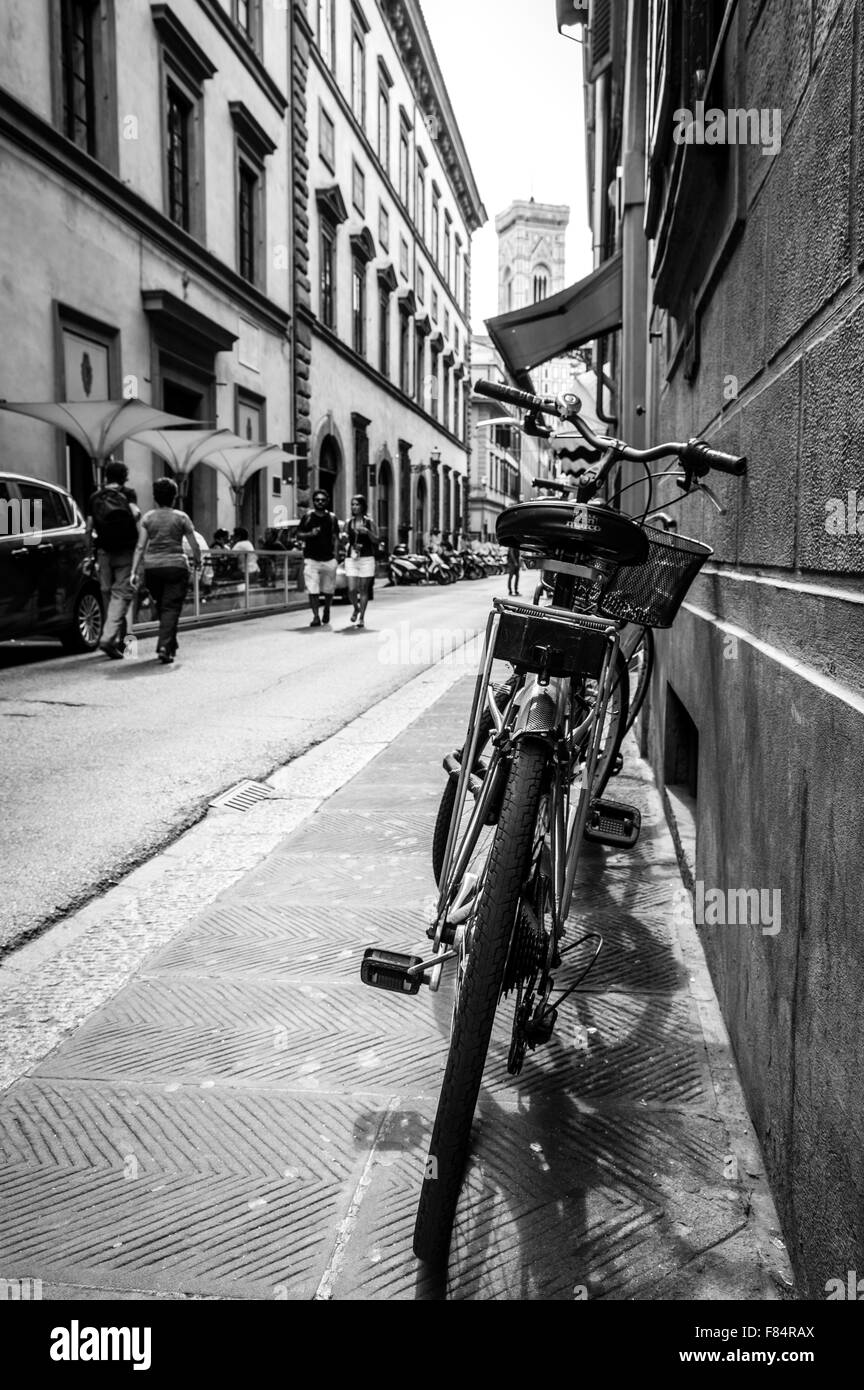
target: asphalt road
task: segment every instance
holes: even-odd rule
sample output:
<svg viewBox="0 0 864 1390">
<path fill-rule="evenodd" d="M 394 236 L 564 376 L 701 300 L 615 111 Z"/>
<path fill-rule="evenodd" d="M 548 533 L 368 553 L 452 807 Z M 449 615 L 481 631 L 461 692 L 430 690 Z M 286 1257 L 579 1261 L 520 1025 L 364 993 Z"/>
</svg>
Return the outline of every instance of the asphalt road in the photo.
<svg viewBox="0 0 864 1390">
<path fill-rule="evenodd" d="M 378 584 L 365 633 L 350 628 L 347 607 L 334 606 L 331 629 L 310 629 L 308 610 L 182 633 L 180 653 L 174 666 L 164 667 L 155 660 L 155 638 L 140 641 L 138 658 L 113 663 L 100 655 L 65 657 L 55 647 L 0 645 L 0 706 L 4 807 L 0 869 L 0 952 L 112 885 L 201 817 L 210 800 L 242 778 L 260 778 L 331 735 L 484 626 L 491 594 L 507 592 L 504 576 L 445 588 L 393 589 Z"/>
</svg>

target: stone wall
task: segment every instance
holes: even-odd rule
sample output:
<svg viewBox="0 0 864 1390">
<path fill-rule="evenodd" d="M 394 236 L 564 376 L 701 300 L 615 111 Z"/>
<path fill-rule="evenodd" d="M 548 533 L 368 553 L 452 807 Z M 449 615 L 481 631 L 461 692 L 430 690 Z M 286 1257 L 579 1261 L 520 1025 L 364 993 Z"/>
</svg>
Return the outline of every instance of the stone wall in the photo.
<svg viewBox="0 0 864 1390">
<path fill-rule="evenodd" d="M 729 511 L 719 518 L 706 498 L 693 499 L 682 509 L 681 531 L 706 538 L 716 551 L 671 634 L 661 635 L 653 688 L 649 752 L 661 782 L 672 761 L 671 688 L 698 730 L 695 880 L 707 890 L 779 889 L 783 908 L 778 933 L 762 924 L 700 926 L 804 1297 L 825 1297 L 825 1281 L 864 1267 L 864 1175 L 860 1161 L 864 1103 L 864 915 L 862 904 L 864 729 L 864 286 L 864 187 L 860 182 L 864 6 L 841 0 L 741 0 L 742 24 L 731 106 L 780 109 L 783 144 L 774 157 L 749 146 L 744 152 L 744 227 L 701 314 L 699 371 L 689 383 L 682 364 L 667 377 L 666 339 L 655 342 L 655 439 L 704 434 L 715 446 L 750 456 L 748 477 L 710 479 Z"/>
</svg>

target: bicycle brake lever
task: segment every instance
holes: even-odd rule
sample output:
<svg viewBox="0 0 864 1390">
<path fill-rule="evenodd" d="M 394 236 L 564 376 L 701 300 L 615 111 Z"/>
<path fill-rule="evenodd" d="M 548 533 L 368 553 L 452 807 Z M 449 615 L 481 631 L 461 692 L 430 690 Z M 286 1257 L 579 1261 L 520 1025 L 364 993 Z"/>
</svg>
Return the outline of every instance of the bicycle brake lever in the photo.
<svg viewBox="0 0 864 1390">
<path fill-rule="evenodd" d="M 706 494 L 720 516 L 725 516 L 727 513 L 727 509 L 719 500 L 710 486 L 702 482 L 696 482 L 696 489 Z"/>
<path fill-rule="evenodd" d="M 541 424 L 539 421 L 537 412 L 532 411 L 527 413 L 524 418 L 522 424 L 522 429 L 524 434 L 531 436 L 543 438 L 549 438 L 553 433 L 552 427 Z"/>
</svg>

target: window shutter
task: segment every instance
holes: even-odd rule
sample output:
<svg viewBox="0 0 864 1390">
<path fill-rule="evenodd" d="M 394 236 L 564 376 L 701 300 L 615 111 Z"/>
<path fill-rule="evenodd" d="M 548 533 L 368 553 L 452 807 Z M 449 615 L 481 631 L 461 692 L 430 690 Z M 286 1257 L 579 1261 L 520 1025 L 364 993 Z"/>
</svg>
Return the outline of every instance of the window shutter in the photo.
<svg viewBox="0 0 864 1390">
<path fill-rule="evenodd" d="M 590 52 L 588 78 L 590 82 L 594 82 L 612 62 L 612 0 L 592 0 L 590 14 L 589 32 L 590 38 Z"/>
</svg>

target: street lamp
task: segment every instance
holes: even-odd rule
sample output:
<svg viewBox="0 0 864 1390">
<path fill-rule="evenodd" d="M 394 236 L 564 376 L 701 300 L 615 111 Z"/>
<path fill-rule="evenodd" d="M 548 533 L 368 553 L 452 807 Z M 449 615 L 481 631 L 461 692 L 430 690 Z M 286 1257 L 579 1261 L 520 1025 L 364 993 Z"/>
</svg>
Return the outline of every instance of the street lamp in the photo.
<svg viewBox="0 0 864 1390">
<path fill-rule="evenodd" d="M 430 463 L 433 468 L 437 467 L 441 461 L 441 453 L 439 448 L 433 448 L 430 453 Z"/>
</svg>

